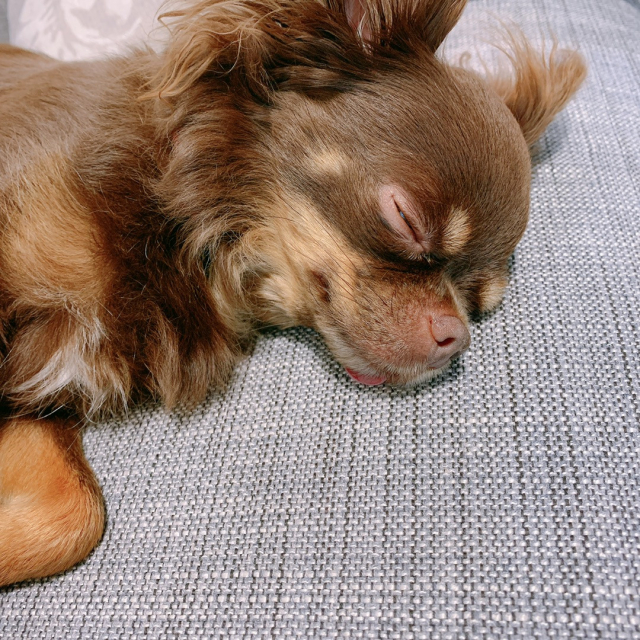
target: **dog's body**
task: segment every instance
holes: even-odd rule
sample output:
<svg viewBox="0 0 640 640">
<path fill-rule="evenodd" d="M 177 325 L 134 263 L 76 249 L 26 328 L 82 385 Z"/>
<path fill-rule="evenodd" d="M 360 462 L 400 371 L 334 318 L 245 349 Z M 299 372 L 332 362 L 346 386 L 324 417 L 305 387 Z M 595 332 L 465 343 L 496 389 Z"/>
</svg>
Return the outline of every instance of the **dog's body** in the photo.
<svg viewBox="0 0 640 640">
<path fill-rule="evenodd" d="M 105 519 L 98 485 L 83 455 L 77 430 L 85 416 L 124 409 L 129 402 L 157 396 L 167 404 L 198 401 L 212 384 L 222 384 L 256 328 L 266 324 L 315 326 L 353 377 L 366 384 L 415 382 L 433 376 L 468 345 L 468 316 L 497 306 L 506 282 L 507 261 L 527 225 L 530 171 L 528 149 L 583 80 L 585 66 L 576 54 L 535 55 L 524 41 L 513 41 L 514 76 L 483 79 L 437 60 L 434 53 L 459 16 L 465 0 L 417 1 L 207 0 L 173 13 L 173 38 L 163 56 L 146 51 L 99 62 L 66 64 L 7 46 L 0 49 L 0 328 L 2 412 L 0 431 L 0 584 L 57 573 L 83 558 L 99 540 Z"/>
</svg>

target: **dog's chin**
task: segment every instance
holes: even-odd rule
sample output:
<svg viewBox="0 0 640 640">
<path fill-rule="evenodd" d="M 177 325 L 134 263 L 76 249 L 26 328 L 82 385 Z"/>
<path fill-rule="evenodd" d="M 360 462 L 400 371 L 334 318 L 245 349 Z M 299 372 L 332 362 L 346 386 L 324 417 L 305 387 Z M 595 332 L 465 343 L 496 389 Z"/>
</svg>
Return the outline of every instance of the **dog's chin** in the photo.
<svg viewBox="0 0 640 640">
<path fill-rule="evenodd" d="M 389 386 L 398 387 L 407 387 L 416 386 L 422 383 L 427 382 L 440 375 L 449 368 L 451 362 L 447 362 L 446 364 L 438 368 L 430 368 L 419 373 L 414 372 L 410 373 L 396 371 L 381 373 L 362 373 L 349 367 L 344 366 L 347 374 L 357 383 L 367 386 L 379 386 L 384 384 Z"/>
<path fill-rule="evenodd" d="M 369 374 L 361 373 L 351 368 L 345 367 L 347 374 L 355 381 L 361 384 L 368 386 L 378 386 L 387 382 L 387 376 L 383 375 L 373 375 Z"/>
<path fill-rule="evenodd" d="M 375 386 L 386 385 L 396 387 L 411 387 L 432 380 L 447 370 L 454 358 L 437 367 L 413 367 L 409 369 L 403 369 L 391 364 L 381 367 L 375 367 L 361 362 L 356 365 L 342 363 L 346 372 L 354 382 L 367 386 Z"/>
</svg>

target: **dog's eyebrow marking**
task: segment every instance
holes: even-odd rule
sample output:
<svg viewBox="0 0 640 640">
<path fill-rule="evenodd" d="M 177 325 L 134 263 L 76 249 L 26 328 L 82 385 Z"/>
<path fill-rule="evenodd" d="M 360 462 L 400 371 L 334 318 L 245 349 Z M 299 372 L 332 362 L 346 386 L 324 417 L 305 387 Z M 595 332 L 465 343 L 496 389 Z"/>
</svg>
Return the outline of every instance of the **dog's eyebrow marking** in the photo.
<svg viewBox="0 0 640 640">
<path fill-rule="evenodd" d="M 471 227 L 468 212 L 460 208 L 452 208 L 442 235 L 442 248 L 446 253 L 453 254 L 462 250 L 468 241 L 471 234 Z"/>
<path fill-rule="evenodd" d="M 344 172 L 348 165 L 348 160 L 343 153 L 335 149 L 324 149 L 310 157 L 310 164 L 312 169 L 320 173 L 327 174 L 338 175 Z"/>
<path fill-rule="evenodd" d="M 498 306 L 502 299 L 507 285 L 507 281 L 505 277 L 501 276 L 494 276 L 483 284 L 479 294 L 481 310 L 483 311 L 489 311 Z"/>
</svg>

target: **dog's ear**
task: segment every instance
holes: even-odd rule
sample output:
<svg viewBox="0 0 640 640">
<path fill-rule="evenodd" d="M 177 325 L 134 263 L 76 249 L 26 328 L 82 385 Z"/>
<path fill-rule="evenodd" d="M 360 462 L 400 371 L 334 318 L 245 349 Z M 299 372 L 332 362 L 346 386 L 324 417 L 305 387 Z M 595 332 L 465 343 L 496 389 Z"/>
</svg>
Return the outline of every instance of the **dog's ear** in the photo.
<svg viewBox="0 0 640 640">
<path fill-rule="evenodd" d="M 366 79 L 378 62 L 382 65 L 419 47 L 428 47 L 434 52 L 459 18 L 467 0 L 201 0 L 176 7 L 160 17 L 170 30 L 171 36 L 157 73 L 151 82 L 147 96 L 176 97 L 207 75 L 226 79 L 237 90 L 247 89 L 254 97 L 267 101 L 275 89 L 297 90 L 318 97 L 348 88 L 354 80 Z"/>
<path fill-rule="evenodd" d="M 406 45 L 407 37 L 418 40 L 435 52 L 458 21 L 468 0 L 341 0 L 342 8 L 352 28 L 365 43 L 374 45 L 391 46 L 402 44 Z M 329 0 L 329 5 L 334 4 Z"/>
<path fill-rule="evenodd" d="M 170 30 L 170 38 L 158 71 L 149 86 L 147 97 L 158 96 L 167 99 L 178 96 L 202 78 L 222 78 L 233 87 L 235 95 L 241 95 L 245 88 L 252 96 L 268 102 L 274 90 L 281 88 L 314 92 L 343 90 L 350 77 L 366 75 L 366 54 L 360 42 L 340 11 L 344 6 L 344 0 L 202 0 L 181 5 L 161 15 L 160 19 Z"/>
<path fill-rule="evenodd" d="M 520 125 L 526 141 L 530 146 L 537 141 L 554 118 L 580 86 L 586 76 L 587 70 L 583 57 L 576 51 L 562 50 L 554 43 L 548 55 L 543 51 L 536 51 L 522 34 L 510 32 L 506 48 L 501 48 L 511 62 L 512 70 L 488 75 L 486 79 L 502 99 L 513 114 Z"/>
<path fill-rule="evenodd" d="M 267 3 L 246 2 L 242 0 L 200 0 L 199 2 L 185 3 L 161 14 L 159 20 L 169 30 L 170 36 L 166 49 L 161 56 L 161 64 L 149 86 L 149 91 L 144 97 L 156 96 L 167 99 L 179 96 L 206 74 L 225 76 L 237 65 L 250 77 L 254 73 L 259 73 L 261 57 L 261 34 L 258 26 L 267 13 Z"/>
</svg>

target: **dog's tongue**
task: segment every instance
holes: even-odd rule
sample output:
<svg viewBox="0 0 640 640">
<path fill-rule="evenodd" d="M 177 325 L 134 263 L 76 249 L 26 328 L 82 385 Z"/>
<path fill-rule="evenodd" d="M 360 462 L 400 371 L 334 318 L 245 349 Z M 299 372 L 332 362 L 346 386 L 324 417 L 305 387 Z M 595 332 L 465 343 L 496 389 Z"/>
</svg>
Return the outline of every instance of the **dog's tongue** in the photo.
<svg viewBox="0 0 640 640">
<path fill-rule="evenodd" d="M 346 368 L 346 371 L 352 379 L 362 384 L 370 386 L 380 385 L 386 381 L 386 378 L 382 376 L 373 376 L 359 373 L 348 368 Z"/>
</svg>

